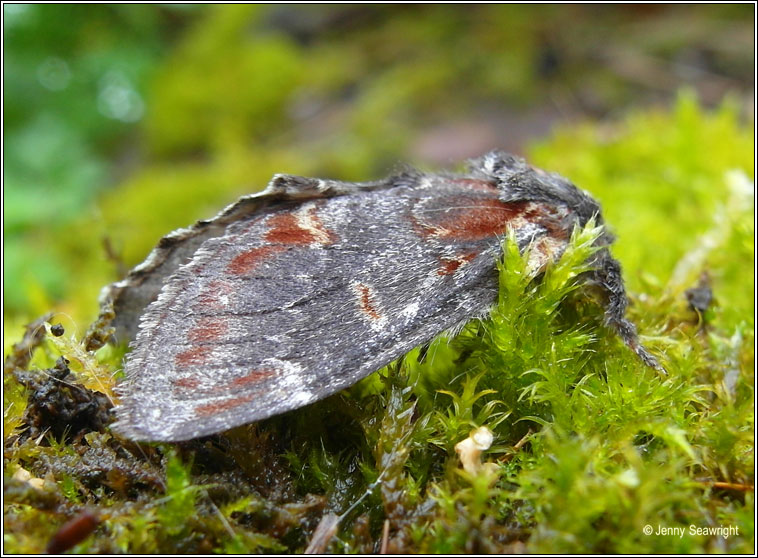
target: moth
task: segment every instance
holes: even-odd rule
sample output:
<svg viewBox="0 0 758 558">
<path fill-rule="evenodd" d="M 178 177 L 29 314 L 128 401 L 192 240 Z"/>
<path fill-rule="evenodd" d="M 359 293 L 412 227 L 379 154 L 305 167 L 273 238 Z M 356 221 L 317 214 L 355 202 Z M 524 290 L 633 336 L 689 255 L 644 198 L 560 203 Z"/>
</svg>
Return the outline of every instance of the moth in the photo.
<svg viewBox="0 0 758 558">
<path fill-rule="evenodd" d="M 521 251 L 530 247 L 534 265 L 541 269 L 562 255 L 574 227 L 594 218 L 602 224 L 601 207 L 591 196 L 557 174 L 544 172 L 507 153 L 492 152 L 468 162 L 467 173 L 426 174 L 409 170 L 376 182 L 351 183 L 278 174 L 260 194 L 245 196 L 213 218 L 166 235 L 148 257 L 123 280 L 103 289 L 103 304 L 113 308 L 116 338 L 134 340 L 124 365 L 127 379 L 119 388 L 122 397 L 113 429 L 134 440 L 179 441 L 209 435 L 298 408 L 337 392 L 437 336 L 472 319 L 485 317 L 497 300 L 498 280 L 496 267 L 505 234 L 512 230 Z M 660 368 L 656 359 L 638 342 L 635 326 L 624 317 L 627 301 L 619 264 L 608 252 L 613 237 L 606 232 L 596 241 L 601 248 L 592 258 L 593 271 L 584 278 L 605 292 L 604 319 L 648 366 Z"/>
</svg>

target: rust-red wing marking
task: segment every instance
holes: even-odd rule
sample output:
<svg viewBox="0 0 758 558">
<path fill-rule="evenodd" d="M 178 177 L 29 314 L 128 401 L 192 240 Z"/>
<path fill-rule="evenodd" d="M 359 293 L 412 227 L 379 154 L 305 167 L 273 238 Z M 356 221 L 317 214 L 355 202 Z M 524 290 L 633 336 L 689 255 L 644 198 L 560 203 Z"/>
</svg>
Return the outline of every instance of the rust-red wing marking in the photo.
<svg viewBox="0 0 758 558">
<path fill-rule="evenodd" d="M 221 298 L 221 297 L 229 295 L 234 292 L 234 286 L 225 280 L 218 279 L 210 282 L 208 286 L 202 294 L 197 299 L 198 304 L 204 309 L 209 310 L 218 310 L 223 309 L 226 305 Z"/>
<path fill-rule="evenodd" d="M 470 253 L 464 254 L 451 258 L 445 257 L 440 258 L 441 266 L 437 272 L 440 275 L 451 275 L 463 265 L 469 262 L 475 258 L 477 254 L 475 253 Z"/>
<path fill-rule="evenodd" d="M 371 288 L 368 285 L 361 283 L 354 285 L 359 297 L 359 303 L 362 311 L 375 320 L 381 319 L 381 315 L 375 305 L 372 296 Z"/>
<path fill-rule="evenodd" d="M 294 213 L 283 213 L 271 216 L 267 223 L 270 228 L 264 235 L 264 240 L 274 243 L 293 245 L 308 245 L 313 243 L 330 244 L 336 241 L 336 236 L 333 231 L 327 230 L 318 215 L 316 207 L 312 207 L 304 213 L 300 212 Z"/>
<path fill-rule="evenodd" d="M 278 375 L 278 371 L 274 369 L 255 369 L 244 376 L 238 377 L 224 385 L 218 386 L 206 387 L 205 391 L 211 393 L 227 393 L 246 388 L 270 379 Z M 191 377 L 186 377 L 172 381 L 173 386 L 182 390 L 193 390 L 199 388 L 201 383 L 198 379 Z"/>
<path fill-rule="evenodd" d="M 185 367 L 195 365 L 201 365 L 206 363 L 208 355 L 211 351 L 212 347 L 208 345 L 196 346 L 177 354 L 175 357 L 175 363 L 177 367 Z"/>
<path fill-rule="evenodd" d="M 470 199 L 465 201 L 468 205 L 457 209 L 455 205 L 450 213 L 442 213 L 439 224 L 446 232 L 442 236 L 463 240 L 479 240 L 489 237 L 495 236 L 504 232 L 509 221 L 521 215 L 525 203 L 521 202 L 513 203 L 506 203 L 493 199 Z"/>
<path fill-rule="evenodd" d="M 243 252 L 234 257 L 228 265 L 227 270 L 231 273 L 237 275 L 244 275 L 250 272 L 264 260 L 277 253 L 285 250 L 284 246 L 272 246 L 271 245 L 253 248 Z"/>
<path fill-rule="evenodd" d="M 240 406 L 250 401 L 256 397 L 255 393 L 241 396 L 235 398 L 217 402 L 210 403 L 198 406 L 195 410 L 195 414 L 198 416 L 212 416 L 224 411 Z"/>
<path fill-rule="evenodd" d="M 267 224 L 271 227 L 264 236 L 265 240 L 275 243 L 303 245 L 310 244 L 314 239 L 313 234 L 309 231 L 300 227 L 296 216 L 291 213 L 281 213 L 283 214 L 274 215 L 268 219 Z"/>
<path fill-rule="evenodd" d="M 182 389 L 190 390 L 198 388 L 200 384 L 199 380 L 189 377 L 185 378 L 176 379 L 171 382 L 176 387 Z"/>
<path fill-rule="evenodd" d="M 204 316 L 199 318 L 195 326 L 187 333 L 187 339 L 192 343 L 198 343 L 214 341 L 223 336 L 227 330 L 227 323 L 225 319 L 208 316 Z"/>
<path fill-rule="evenodd" d="M 504 233 L 509 222 L 521 216 L 524 212 L 527 202 L 512 202 L 506 203 L 496 199 L 464 196 L 458 196 L 447 198 L 439 201 L 440 210 L 428 210 L 422 211 L 422 221 L 418 219 L 416 230 L 424 236 L 434 236 L 458 240 L 471 241 L 481 240 Z"/>
<path fill-rule="evenodd" d="M 337 239 L 336 233 L 326 228 L 318 216 L 316 207 L 312 207 L 305 212 L 284 212 L 270 216 L 266 222 L 269 230 L 263 235 L 263 239 L 271 244 L 248 249 L 234 257 L 227 266 L 227 271 L 235 275 L 245 275 L 257 267 L 260 263 L 278 253 L 286 250 L 287 245 L 303 246 L 318 243 L 324 245 L 334 243 Z"/>
<path fill-rule="evenodd" d="M 255 369 L 246 375 L 232 380 L 228 385 L 230 387 L 235 389 L 248 387 L 272 378 L 278 374 L 278 371 L 274 369 L 263 369 L 261 370 Z"/>
</svg>

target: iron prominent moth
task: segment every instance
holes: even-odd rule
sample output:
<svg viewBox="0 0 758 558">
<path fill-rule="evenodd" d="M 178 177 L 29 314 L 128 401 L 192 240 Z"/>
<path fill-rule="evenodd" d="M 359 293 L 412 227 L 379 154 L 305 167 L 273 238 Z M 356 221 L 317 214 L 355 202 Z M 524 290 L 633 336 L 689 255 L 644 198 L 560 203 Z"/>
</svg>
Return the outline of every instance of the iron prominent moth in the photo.
<svg viewBox="0 0 758 558">
<path fill-rule="evenodd" d="M 512 230 L 522 252 L 529 246 L 536 265 L 543 267 L 563 254 L 573 228 L 593 218 L 602 223 L 598 202 L 564 178 L 530 167 L 522 159 L 498 151 L 470 161 L 466 174 L 431 174 L 409 171 L 375 182 L 351 183 L 276 174 L 264 192 L 243 197 L 214 218 L 171 233 L 126 278 L 103 289 L 102 302 L 115 312 L 114 326 L 117 340 L 132 339 L 132 349 L 125 362 L 126 381 L 120 386 L 121 399 L 114 430 L 135 440 L 178 441 L 204 436 L 300 407 L 343 389 L 441 333 L 475 318 L 485 317 L 497 299 L 496 260 L 502 256 L 503 237 Z M 592 258 L 593 271 L 585 278 L 605 292 L 605 321 L 648 366 L 659 368 L 657 360 L 638 343 L 635 326 L 624 317 L 627 303 L 620 267 L 607 250 L 613 238 L 606 232 L 596 242 L 602 247 Z"/>
</svg>

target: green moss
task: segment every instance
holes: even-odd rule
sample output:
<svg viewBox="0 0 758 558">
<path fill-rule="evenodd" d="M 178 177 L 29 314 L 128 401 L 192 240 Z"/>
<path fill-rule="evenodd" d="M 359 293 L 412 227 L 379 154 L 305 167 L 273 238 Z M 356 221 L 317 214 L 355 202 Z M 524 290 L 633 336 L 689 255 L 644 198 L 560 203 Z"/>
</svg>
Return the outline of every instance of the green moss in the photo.
<svg viewBox="0 0 758 558">
<path fill-rule="evenodd" d="M 754 178 L 753 158 L 754 144 L 752 133 L 740 124 L 736 107 L 727 100 L 715 113 L 705 114 L 691 93 L 683 92 L 672 114 L 655 111 L 631 115 L 612 131 L 588 125 L 563 129 L 533 150 L 535 164 L 561 173 L 594 194 L 602 202 L 605 217 L 618 237 L 613 251 L 629 271 L 625 277 L 633 292 L 660 291 L 663 285 L 674 298 L 694 285 L 700 272 L 712 268 L 715 295 L 720 299 L 718 317 L 728 318 L 730 327 L 752 310 L 752 301 L 742 293 L 750 292 L 755 280 L 740 262 L 752 254 L 754 229 L 752 216 L 753 198 L 751 183 L 742 186 L 730 170 L 742 171 L 750 181 Z M 702 250 L 702 254 L 694 266 L 687 267 L 686 256 Z M 703 235 L 713 232 L 710 246 L 704 251 Z M 736 261 L 730 256 L 740 254 Z M 735 265 L 725 263 L 730 258 Z"/>
<path fill-rule="evenodd" d="M 197 487 L 192 486 L 190 472 L 190 467 L 185 466 L 174 452 L 170 452 L 166 457 L 165 471 L 166 479 L 166 494 L 161 505 L 158 510 L 158 518 L 166 532 L 173 535 L 179 535 L 188 527 L 188 519 L 195 514 L 195 506 Z"/>
</svg>

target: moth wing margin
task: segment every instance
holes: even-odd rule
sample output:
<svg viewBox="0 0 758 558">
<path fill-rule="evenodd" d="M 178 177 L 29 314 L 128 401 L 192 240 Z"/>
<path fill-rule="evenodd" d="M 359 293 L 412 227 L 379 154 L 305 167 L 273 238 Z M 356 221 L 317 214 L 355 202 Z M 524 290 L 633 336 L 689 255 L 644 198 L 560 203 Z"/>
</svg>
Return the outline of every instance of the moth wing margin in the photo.
<svg viewBox="0 0 758 558">
<path fill-rule="evenodd" d="M 363 361 L 359 352 L 350 355 L 356 368 L 304 366 L 301 370 L 309 370 L 308 383 L 293 385 L 287 378 L 263 379 L 257 387 L 261 390 L 254 396 L 238 390 L 234 404 L 227 409 L 229 402 L 235 399 L 222 389 L 215 397 L 206 397 L 198 408 L 197 401 L 189 400 L 173 412 L 161 414 L 172 419 L 169 423 L 145 419 L 158 408 L 137 404 L 125 396 L 138 390 L 144 393 L 146 386 L 140 381 L 153 365 L 143 355 L 131 364 L 133 374 L 118 389 L 124 398 L 117 413 L 118 421 L 112 426 L 120 434 L 135 440 L 176 442 L 213 434 L 244 424 L 293 410 L 338 392 L 402 356 L 415 347 L 428 342 L 447 331 L 454 336 L 469 319 L 487 317 L 496 298 L 496 285 L 482 276 L 468 293 L 470 304 L 465 307 L 456 304 L 460 297 L 448 297 L 440 307 L 439 320 L 426 320 L 404 332 L 400 339 L 379 349 Z M 153 305 L 147 314 L 147 322 L 158 321 L 162 307 Z M 332 323 L 318 322 L 316 329 L 329 330 L 342 319 L 331 317 Z M 200 419 L 192 414 L 200 408 L 214 410 Z M 340 347 L 340 354 L 348 354 L 350 347 Z M 150 401 L 167 401 L 154 394 Z M 189 267 L 178 273 L 187 276 L 191 272 Z M 340 292 L 347 291 L 351 282 L 347 281 Z M 289 395 L 285 397 L 279 396 L 286 387 Z M 164 297 L 167 301 L 171 292 L 164 292 Z M 294 379 L 297 374 L 288 374 L 288 378 Z M 318 386 L 318 391 L 313 391 L 314 386 Z"/>
<path fill-rule="evenodd" d="M 190 261 L 195 253 L 206 240 L 223 235 L 228 225 L 237 221 L 269 213 L 281 204 L 340 196 L 360 191 L 387 189 L 403 183 L 411 176 L 411 172 L 373 182 L 357 183 L 323 180 L 287 174 L 275 174 L 263 191 L 243 196 L 210 219 L 200 220 L 188 227 L 175 230 L 162 238 L 144 261 L 132 269 L 124 279 L 105 286 L 100 293 L 101 316 L 116 314 L 110 325 L 115 328 L 114 337 L 117 342 L 133 340 L 136 336 L 140 317 L 149 304 L 157 298 L 163 285 L 180 266 Z"/>
</svg>

